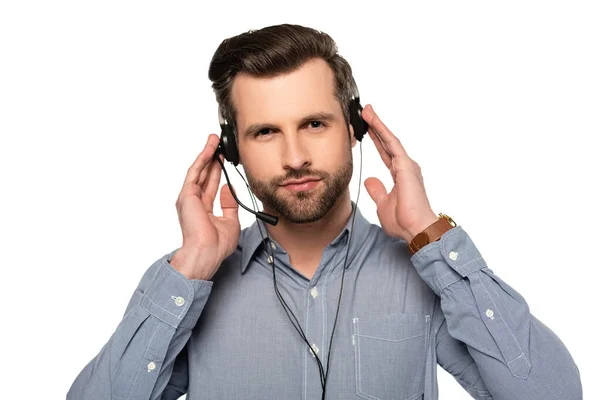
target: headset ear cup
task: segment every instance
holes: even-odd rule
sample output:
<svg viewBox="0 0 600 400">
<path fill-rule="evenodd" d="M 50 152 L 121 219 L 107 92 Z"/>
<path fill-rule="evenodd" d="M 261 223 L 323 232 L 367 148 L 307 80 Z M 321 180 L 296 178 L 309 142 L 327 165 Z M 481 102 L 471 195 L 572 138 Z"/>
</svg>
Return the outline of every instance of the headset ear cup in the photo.
<svg viewBox="0 0 600 400">
<path fill-rule="evenodd" d="M 363 109 L 358 99 L 355 99 L 351 101 L 349 109 L 350 122 L 352 126 L 354 131 L 354 135 L 358 141 L 362 141 L 362 139 L 367 132 L 368 126 L 366 122 L 362 117 L 362 111 Z"/>
<path fill-rule="evenodd" d="M 222 130 L 221 133 L 220 146 L 225 159 L 230 162 L 235 166 L 237 166 L 239 162 L 239 155 L 235 138 L 235 135 L 231 127 L 227 124 L 225 125 L 221 125 Z"/>
</svg>

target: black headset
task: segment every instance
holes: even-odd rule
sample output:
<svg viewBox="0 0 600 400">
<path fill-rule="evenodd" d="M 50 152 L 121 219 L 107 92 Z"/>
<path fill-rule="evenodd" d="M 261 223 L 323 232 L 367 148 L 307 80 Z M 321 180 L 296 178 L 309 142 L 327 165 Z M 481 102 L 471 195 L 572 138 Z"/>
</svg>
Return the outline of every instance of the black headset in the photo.
<svg viewBox="0 0 600 400">
<path fill-rule="evenodd" d="M 219 108 L 219 123 L 221 127 L 221 135 L 219 147 L 216 152 L 221 152 L 226 160 L 231 162 L 236 167 L 239 163 L 239 152 L 237 146 L 233 125 L 226 120 Z M 349 105 L 349 119 L 354 131 L 354 135 L 359 142 L 367 132 L 368 125 L 361 116 L 363 108 L 360 103 L 360 98 L 358 88 L 353 77 L 351 77 L 351 99 Z"/>
</svg>

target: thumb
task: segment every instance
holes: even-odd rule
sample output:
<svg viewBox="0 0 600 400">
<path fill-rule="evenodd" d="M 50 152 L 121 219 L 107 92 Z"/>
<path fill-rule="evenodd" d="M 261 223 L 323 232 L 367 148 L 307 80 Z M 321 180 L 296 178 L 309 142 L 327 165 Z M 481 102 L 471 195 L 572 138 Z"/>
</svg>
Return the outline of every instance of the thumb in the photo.
<svg viewBox="0 0 600 400">
<path fill-rule="evenodd" d="M 223 212 L 223 216 L 226 218 L 231 219 L 238 221 L 238 208 L 239 208 L 238 204 L 235 200 L 229 188 L 229 184 L 225 184 L 221 187 L 220 196 L 220 202 L 221 208 Z"/>
<path fill-rule="evenodd" d="M 374 201 L 378 207 L 381 202 L 385 199 L 388 193 L 385 187 L 379 179 L 372 177 L 365 179 L 364 185 L 368 192 L 370 196 Z"/>
</svg>

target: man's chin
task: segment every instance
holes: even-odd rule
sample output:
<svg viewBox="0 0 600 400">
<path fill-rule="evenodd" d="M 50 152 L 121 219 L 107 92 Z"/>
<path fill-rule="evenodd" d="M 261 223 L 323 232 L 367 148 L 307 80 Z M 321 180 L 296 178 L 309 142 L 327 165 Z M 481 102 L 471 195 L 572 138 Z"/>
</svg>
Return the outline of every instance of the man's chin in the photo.
<svg viewBox="0 0 600 400">
<path fill-rule="evenodd" d="M 319 221 L 325 216 L 323 215 L 312 212 L 306 213 L 300 213 L 296 212 L 291 214 L 282 215 L 282 218 L 286 221 L 296 224 L 307 224 Z"/>
<path fill-rule="evenodd" d="M 299 224 L 316 222 L 324 217 L 331 210 L 322 210 L 323 205 L 319 198 L 307 193 L 306 195 L 311 198 L 299 198 L 296 196 L 290 197 L 288 196 L 284 199 L 280 199 L 279 205 L 283 207 L 276 207 L 280 209 L 276 212 L 284 219 L 290 222 Z"/>
</svg>

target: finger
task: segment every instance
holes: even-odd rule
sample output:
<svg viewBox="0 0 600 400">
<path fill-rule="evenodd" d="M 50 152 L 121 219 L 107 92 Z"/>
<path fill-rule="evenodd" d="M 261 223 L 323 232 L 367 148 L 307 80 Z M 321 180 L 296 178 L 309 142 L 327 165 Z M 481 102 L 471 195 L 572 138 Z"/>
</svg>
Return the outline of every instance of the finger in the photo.
<svg viewBox="0 0 600 400">
<path fill-rule="evenodd" d="M 228 184 L 224 184 L 221 188 L 220 195 L 220 203 L 223 213 L 223 217 L 234 220 L 239 222 L 238 215 L 238 210 L 239 206 L 233 197 L 229 188 Z"/>
<path fill-rule="evenodd" d="M 368 192 L 370 196 L 374 201 L 378 207 L 383 200 L 387 197 L 387 191 L 385 187 L 379 179 L 372 177 L 365 179 L 364 185 Z"/>
<path fill-rule="evenodd" d="M 210 134 L 207 140 L 207 142 L 202 152 L 198 155 L 196 159 L 190 167 L 187 173 L 183 184 L 192 183 L 196 183 L 201 185 L 204 182 L 200 180 L 201 176 L 201 172 L 209 165 L 215 152 L 219 142 L 219 137 L 214 134 Z M 203 179 L 206 175 L 205 173 Z"/>
<path fill-rule="evenodd" d="M 386 154 L 390 161 L 393 157 L 393 156 L 389 149 L 387 148 L 386 144 L 383 140 L 380 133 L 373 128 L 374 127 L 369 126 L 367 130 L 371 138 L 374 142 L 375 143 L 376 141 L 376 146 L 379 145 L 380 154 L 381 154 L 383 158 Z"/>
<path fill-rule="evenodd" d="M 195 160 L 192 164 L 188 169 L 184 182 L 184 184 L 191 182 L 197 183 L 199 175 L 198 174 L 201 170 L 202 167 L 206 160 L 207 150 L 211 140 L 210 134 L 203 149 L 198 155 Z"/>
<path fill-rule="evenodd" d="M 205 187 L 207 182 L 207 178 L 213 168 L 213 165 L 215 161 L 214 156 L 212 159 L 208 161 L 205 167 L 201 169 L 198 179 L 194 182 L 203 188 Z"/>
<path fill-rule="evenodd" d="M 363 118 L 368 123 L 369 127 L 373 129 L 382 142 L 383 146 L 387 149 L 391 156 L 398 156 L 402 157 L 407 155 L 405 150 L 400 141 L 387 127 L 379 118 L 369 103 L 363 110 L 361 114 Z"/>
<path fill-rule="evenodd" d="M 203 182 L 201 186 L 202 190 L 205 192 L 211 180 L 215 178 L 213 174 L 218 174 L 220 180 L 220 172 L 222 171 L 220 165 L 215 157 L 210 163 L 208 167 L 200 174 L 206 174 L 206 177 Z M 223 156 L 219 155 L 220 159 L 223 160 Z"/>
<path fill-rule="evenodd" d="M 369 135 L 371 138 L 384 163 L 388 169 L 390 169 L 392 165 L 392 158 L 387 150 L 384 148 L 382 143 L 380 139 L 374 131 L 370 128 L 368 131 Z"/>
<path fill-rule="evenodd" d="M 221 175 L 221 167 L 215 159 L 211 164 L 209 176 L 204 183 L 203 190 L 203 201 L 206 208 L 207 209 L 212 211 L 214 202 L 219 186 Z"/>
</svg>

